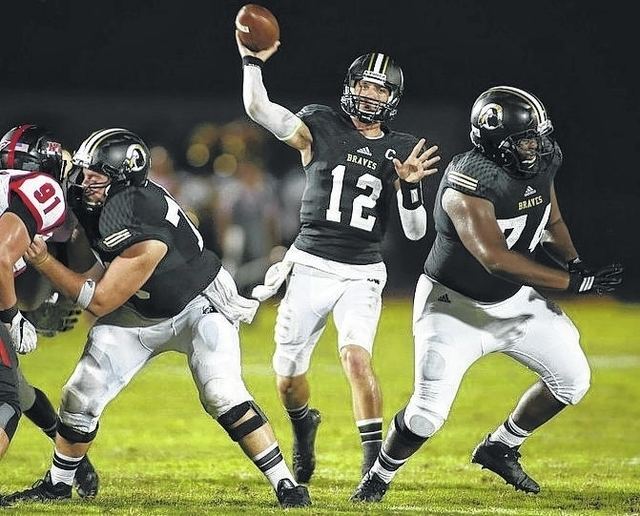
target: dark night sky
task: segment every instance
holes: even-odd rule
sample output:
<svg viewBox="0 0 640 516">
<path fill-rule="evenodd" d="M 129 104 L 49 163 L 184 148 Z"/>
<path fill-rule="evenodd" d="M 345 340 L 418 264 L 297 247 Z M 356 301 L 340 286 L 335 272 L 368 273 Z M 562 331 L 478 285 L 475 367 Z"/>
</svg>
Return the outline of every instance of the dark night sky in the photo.
<svg viewBox="0 0 640 516">
<path fill-rule="evenodd" d="M 490 85 L 509 84 L 532 91 L 546 103 L 565 154 L 565 164 L 557 185 L 566 218 L 574 225 L 581 247 L 587 246 L 597 260 L 620 259 L 629 266 L 640 260 L 638 232 L 640 181 L 634 158 L 640 146 L 636 79 L 637 23 L 624 1 L 599 2 L 568 0 L 524 2 L 439 0 L 379 2 L 285 0 L 261 2 L 275 13 L 280 22 L 282 47 L 265 68 L 265 80 L 273 99 L 301 103 L 338 98 L 346 68 L 356 56 L 374 49 L 392 54 L 405 70 L 406 88 L 401 110 L 416 105 L 455 105 L 468 111 L 476 96 Z M 48 1 L 21 0 L 3 5 L 0 91 L 6 98 L 37 99 L 93 95 L 96 99 L 126 97 L 146 103 L 151 99 L 227 99 L 242 114 L 240 94 L 241 72 L 233 35 L 233 19 L 243 1 Z M 468 134 L 468 126 L 460 124 L 454 129 Z M 630 279 L 635 278 L 637 294 L 638 273 L 630 270 Z"/>
</svg>

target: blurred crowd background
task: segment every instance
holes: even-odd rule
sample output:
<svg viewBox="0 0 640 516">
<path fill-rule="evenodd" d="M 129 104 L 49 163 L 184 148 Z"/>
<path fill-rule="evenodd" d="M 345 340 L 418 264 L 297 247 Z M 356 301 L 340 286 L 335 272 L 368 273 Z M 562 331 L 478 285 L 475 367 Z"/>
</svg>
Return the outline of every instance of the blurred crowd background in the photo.
<svg viewBox="0 0 640 516">
<path fill-rule="evenodd" d="M 296 111 L 308 103 L 324 103 L 337 107 L 347 66 L 356 56 L 374 49 L 392 54 L 406 71 L 406 92 L 392 127 L 438 143 L 443 161 L 438 175 L 425 181 L 424 189 L 429 215 L 442 173 L 450 157 L 469 148 L 469 111 L 475 97 L 486 88 L 501 83 L 522 87 L 540 96 L 550 112 L 566 161 L 556 181 L 561 207 L 582 256 L 598 266 L 616 259 L 627 266 L 625 286 L 615 297 L 633 301 L 640 300 L 639 175 L 635 168 L 635 152 L 640 146 L 637 127 L 640 112 L 628 66 L 633 47 L 629 21 L 615 6 L 573 1 L 555 3 L 547 0 L 528 6 L 504 2 L 447 1 L 400 2 L 391 9 L 353 1 L 299 2 L 287 0 L 261 2 L 279 17 L 283 46 L 264 69 L 265 82 L 272 99 Z M 185 0 L 180 6 L 161 1 L 82 3 L 78 1 L 25 0 L 4 7 L 5 45 L 0 60 L 0 119 L 6 128 L 31 121 L 51 128 L 71 151 L 91 132 L 102 127 L 126 127 L 141 135 L 152 148 L 152 178 L 169 190 L 196 221 L 207 246 L 219 253 L 245 293 L 261 280 L 268 265 L 279 259 L 296 236 L 304 176 L 297 153 L 245 117 L 241 97 L 241 66 L 233 38 L 233 18 L 243 2 Z M 382 247 L 389 271 L 388 295 L 410 295 L 434 237 L 432 216 L 427 236 L 417 243 L 404 240 L 395 211 Z"/>
</svg>

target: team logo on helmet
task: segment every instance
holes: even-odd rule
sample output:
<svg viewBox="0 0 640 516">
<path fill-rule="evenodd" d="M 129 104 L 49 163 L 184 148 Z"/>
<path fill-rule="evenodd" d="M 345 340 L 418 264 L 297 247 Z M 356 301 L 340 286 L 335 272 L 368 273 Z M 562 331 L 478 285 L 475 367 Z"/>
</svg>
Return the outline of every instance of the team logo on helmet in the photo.
<svg viewBox="0 0 640 516">
<path fill-rule="evenodd" d="M 132 172 L 137 172 L 142 170 L 146 167 L 147 161 L 145 151 L 143 147 L 139 144 L 132 144 L 127 149 L 124 163 L 127 168 Z"/>
<path fill-rule="evenodd" d="M 495 103 L 490 103 L 483 107 L 478 116 L 478 124 L 479 126 L 488 130 L 494 130 L 503 126 L 503 107 Z"/>
</svg>

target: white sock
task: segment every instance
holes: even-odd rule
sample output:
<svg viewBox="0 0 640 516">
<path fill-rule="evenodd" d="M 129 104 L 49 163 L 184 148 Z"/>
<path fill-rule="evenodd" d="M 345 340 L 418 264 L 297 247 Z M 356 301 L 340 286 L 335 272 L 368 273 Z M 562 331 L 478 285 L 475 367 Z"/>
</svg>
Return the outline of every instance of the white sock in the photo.
<svg viewBox="0 0 640 516">
<path fill-rule="evenodd" d="M 532 433 L 523 429 L 522 429 L 516 425 L 513 421 L 512 415 L 509 415 L 508 419 L 502 424 L 489 436 L 489 440 L 495 442 L 500 442 L 510 447 L 520 446 Z"/>
<path fill-rule="evenodd" d="M 400 467 L 406 463 L 408 459 L 394 459 L 388 456 L 383 449 L 380 453 L 374 464 L 370 469 L 370 473 L 375 473 L 386 483 L 390 483 L 398 471 Z"/>
<path fill-rule="evenodd" d="M 257 467 L 261 470 L 274 489 L 276 489 L 279 481 L 286 478 L 290 480 L 294 486 L 298 485 L 285 462 L 277 442 L 276 442 L 252 458 Z"/>
<path fill-rule="evenodd" d="M 52 484 L 55 485 L 61 482 L 70 486 L 72 485 L 75 474 L 79 464 L 82 461 L 83 457 L 79 457 L 79 458 L 67 456 L 61 453 L 55 448 L 53 459 L 53 462 L 50 471 Z"/>
</svg>

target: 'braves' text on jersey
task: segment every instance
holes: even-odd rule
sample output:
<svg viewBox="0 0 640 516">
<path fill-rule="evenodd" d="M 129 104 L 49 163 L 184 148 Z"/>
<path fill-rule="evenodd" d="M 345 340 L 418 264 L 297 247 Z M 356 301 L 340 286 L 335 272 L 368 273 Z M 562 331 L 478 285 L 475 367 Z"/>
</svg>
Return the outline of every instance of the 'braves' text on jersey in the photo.
<svg viewBox="0 0 640 516">
<path fill-rule="evenodd" d="M 326 259 L 351 264 L 367 264 L 381 262 L 380 243 L 386 229 L 390 206 L 394 198 L 395 190 L 393 184 L 398 177 L 392 161 L 394 157 L 405 160 L 419 139 L 414 136 L 384 129 L 384 135 L 377 139 L 366 138 L 355 127 L 347 116 L 323 105 L 308 105 L 297 114 L 309 128 L 313 138 L 313 158 L 305 168 L 307 179 L 301 207 L 301 230 L 294 244 L 296 248 Z"/>
<path fill-rule="evenodd" d="M 163 318 L 175 316 L 214 279 L 221 266 L 219 258 L 212 252 L 204 248 L 201 235 L 170 194 L 151 180 L 146 185 L 138 187 L 130 186 L 115 191 L 111 190 L 103 207 L 97 214 L 86 213 L 78 217 L 88 236 L 92 248 L 104 264 L 108 264 L 126 249 L 139 242 L 147 240 L 159 240 L 167 245 L 168 251 L 145 284 L 128 302 L 143 316 L 151 318 Z"/>
<path fill-rule="evenodd" d="M 562 154 L 557 143 L 546 140 L 545 145 L 554 146 L 553 152 L 543 158 L 538 174 L 529 178 L 515 177 L 475 149 L 453 157 L 441 181 L 435 204 L 434 215 L 437 236 L 425 263 L 425 273 L 442 284 L 475 300 L 486 302 L 496 302 L 510 297 L 518 291 L 520 286 L 488 273 L 463 245 L 458 236 L 452 221 L 442 207 L 442 194 L 449 187 L 465 194 L 485 198 L 493 204 L 498 225 L 505 234 L 507 246 L 511 249 L 533 258 L 549 219 L 551 208 L 550 192 L 555 175 L 562 162 Z"/>
</svg>

